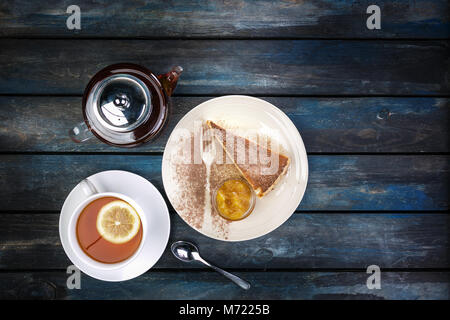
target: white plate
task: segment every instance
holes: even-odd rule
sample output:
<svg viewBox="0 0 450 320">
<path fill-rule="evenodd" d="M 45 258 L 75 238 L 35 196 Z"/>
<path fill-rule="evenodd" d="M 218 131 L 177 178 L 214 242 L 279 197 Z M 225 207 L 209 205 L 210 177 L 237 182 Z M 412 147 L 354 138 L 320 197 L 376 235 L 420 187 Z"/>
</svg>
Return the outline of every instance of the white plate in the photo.
<svg viewBox="0 0 450 320">
<path fill-rule="evenodd" d="M 207 101 L 194 108 L 181 119 L 170 136 L 164 152 L 162 166 L 162 177 L 165 190 L 172 205 L 181 217 L 192 227 L 206 236 L 219 240 L 230 241 L 240 241 L 247 240 L 262 236 L 272 231 L 284 223 L 296 209 L 300 203 L 306 188 L 308 176 L 308 163 L 306 151 L 301 137 L 297 129 L 290 119 L 279 109 L 266 101 L 254 97 L 233 95 L 216 98 Z M 257 201 L 254 211 L 246 219 L 230 222 L 225 220 L 207 208 L 203 219 L 197 220 L 192 218 L 192 214 L 181 202 L 187 203 L 185 199 L 179 199 L 185 197 L 186 182 L 176 182 L 183 180 L 194 185 L 196 178 L 181 177 L 175 164 L 175 154 L 180 154 L 179 148 L 183 141 L 180 137 L 180 132 L 193 132 L 198 129 L 198 122 L 207 120 L 218 121 L 228 124 L 231 128 L 257 128 L 259 134 L 269 136 L 277 141 L 285 152 L 291 159 L 291 164 L 287 173 L 271 192 Z M 207 217 L 208 212 L 211 217 Z"/>
<path fill-rule="evenodd" d="M 63 204 L 60 216 L 59 225 L 59 232 L 62 245 L 67 255 L 74 265 L 78 267 L 84 273 L 94 278 L 106 281 L 122 281 L 134 278 L 142 274 L 151 268 L 159 259 L 163 253 L 167 245 L 170 231 L 170 222 L 168 208 L 163 198 L 159 192 L 149 181 L 138 175 L 129 172 L 116 170 L 99 172 L 89 177 L 99 192 L 114 192 L 123 194 L 135 200 L 142 208 L 146 216 L 148 223 L 148 229 L 147 236 L 142 241 L 144 242 L 142 250 L 137 257 L 120 269 L 108 270 L 100 270 L 94 269 L 83 263 L 74 253 L 69 246 L 67 230 L 69 221 L 71 216 L 78 204 L 82 202 L 86 197 L 78 184 L 70 193 Z"/>
</svg>

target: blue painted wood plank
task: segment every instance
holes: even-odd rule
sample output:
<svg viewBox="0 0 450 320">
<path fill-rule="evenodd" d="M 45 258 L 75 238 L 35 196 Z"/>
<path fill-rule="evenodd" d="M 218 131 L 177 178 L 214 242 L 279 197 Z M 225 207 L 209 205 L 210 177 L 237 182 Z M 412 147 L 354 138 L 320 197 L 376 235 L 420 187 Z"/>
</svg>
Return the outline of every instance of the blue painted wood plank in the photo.
<svg viewBox="0 0 450 320">
<path fill-rule="evenodd" d="M 181 65 L 185 69 L 175 94 L 218 95 L 227 94 L 296 95 L 447 95 L 450 89 L 449 74 L 448 41 L 357 41 L 319 40 L 254 40 L 250 41 L 178 40 L 155 41 L 151 40 L 22 40 L 2 39 L 0 43 L 0 94 L 67 94 L 80 95 L 91 77 L 104 66 L 119 62 L 131 62 L 143 65 L 158 73 L 166 72 L 174 65 Z"/>
<path fill-rule="evenodd" d="M 57 272 L 36 272 L 0 273 L 0 298 L 5 299 L 153 299 L 187 299 L 191 300 L 204 299 L 234 300 L 243 299 L 251 299 L 255 300 L 266 299 L 342 299 L 375 300 L 384 299 L 407 300 L 429 299 L 438 300 L 447 300 L 449 296 L 449 272 L 382 272 L 381 279 L 381 289 L 369 290 L 366 285 L 368 275 L 364 271 L 358 272 L 238 272 L 238 275 L 251 282 L 252 288 L 246 291 L 241 289 L 217 273 L 211 272 L 157 272 L 151 271 L 135 279 L 123 282 L 104 282 L 82 275 L 80 290 L 68 290 L 66 284 L 68 274 L 64 270 Z M 167 310 L 167 315 L 177 316 L 177 309 Z"/>
<path fill-rule="evenodd" d="M 54 0 L 39 3 L 26 1 L 1 1 L 0 6 L 0 37 L 67 37 L 76 38 L 95 37 L 148 38 L 165 37 L 178 38 L 182 37 L 193 38 L 263 38 L 267 37 L 290 38 L 449 38 L 448 2 L 444 0 L 397 0 L 359 1 L 355 0 L 343 1 L 325 0 L 295 1 L 251 0 L 229 1 L 212 0 L 206 1 L 175 1 L 153 0 L 149 2 L 137 0 L 106 2 L 95 2 L 87 0 L 79 0 L 75 3 L 81 8 L 81 30 L 70 30 L 66 28 L 66 20 L 69 16 L 65 9 L 73 2 Z M 366 21 L 369 16 L 366 12 L 367 6 L 377 4 L 381 10 L 381 30 L 369 30 L 366 26 Z"/>
<path fill-rule="evenodd" d="M 170 251 L 170 244 L 175 241 L 182 240 L 192 241 L 198 245 L 204 258 L 225 268 L 266 270 L 281 269 L 365 269 L 374 263 L 382 268 L 448 268 L 450 262 L 448 232 L 450 225 L 450 216 L 446 214 L 420 213 L 387 213 L 355 213 L 318 213 L 310 214 L 298 213 L 291 216 L 289 220 L 273 232 L 253 240 L 241 242 L 226 242 L 210 239 L 191 228 L 175 213 L 171 214 L 171 233 L 168 246 L 155 268 L 160 269 L 202 269 L 204 265 L 195 263 L 187 264 L 175 259 Z M 71 264 L 64 252 L 60 243 L 58 229 L 59 214 L 31 213 L 20 214 L 0 214 L 0 270 L 44 270 L 65 269 Z"/>
<path fill-rule="evenodd" d="M 309 156 L 309 180 L 304 198 L 298 209 L 303 210 L 433 210 L 448 210 L 449 156 L 389 156 L 384 155 L 362 156 L 335 156 Z M 161 178 L 161 156 L 139 155 L 16 155 L 0 155 L 0 196 L 1 210 L 59 210 L 69 191 L 80 181 L 87 176 L 101 171 L 114 169 L 130 171 L 139 174 L 152 182 L 164 194 Z"/>
<path fill-rule="evenodd" d="M 368 152 L 450 152 L 448 132 L 450 99 L 446 98 L 319 98 L 291 97 L 261 97 L 284 111 L 297 127 L 303 138 L 307 152 L 338 152 L 355 153 Z M 74 144 L 69 138 L 67 133 L 69 129 L 82 120 L 81 107 L 81 97 L 32 97 L 9 96 L 0 98 L 0 117 L 2 124 L 0 131 L 0 152 L 142 152 L 163 152 L 169 135 L 180 119 L 193 108 L 212 97 L 174 97 L 169 122 L 160 137 L 138 148 L 116 148 L 102 143 L 96 138 L 82 144 Z"/>
</svg>

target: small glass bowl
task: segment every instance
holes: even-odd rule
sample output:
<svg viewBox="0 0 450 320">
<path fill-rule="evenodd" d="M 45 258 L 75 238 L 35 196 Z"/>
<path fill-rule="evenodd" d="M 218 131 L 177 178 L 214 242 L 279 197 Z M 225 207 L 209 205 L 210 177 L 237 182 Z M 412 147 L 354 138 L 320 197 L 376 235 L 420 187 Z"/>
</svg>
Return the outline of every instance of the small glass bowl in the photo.
<svg viewBox="0 0 450 320">
<path fill-rule="evenodd" d="M 255 193 L 253 189 L 247 181 L 243 179 L 236 178 L 234 179 L 229 179 L 224 181 L 218 186 L 214 192 L 213 199 L 212 198 L 215 211 L 223 218 L 230 221 L 238 221 L 243 219 L 249 216 L 252 212 L 255 206 L 256 201 L 256 197 Z M 249 189 L 251 193 L 250 203 L 249 207 L 245 213 L 238 219 L 231 219 L 228 217 L 222 214 L 218 207 L 217 200 L 217 193 L 222 186 L 223 186 L 225 182 L 229 181 L 231 180 L 236 180 L 241 182 L 245 184 Z"/>
</svg>

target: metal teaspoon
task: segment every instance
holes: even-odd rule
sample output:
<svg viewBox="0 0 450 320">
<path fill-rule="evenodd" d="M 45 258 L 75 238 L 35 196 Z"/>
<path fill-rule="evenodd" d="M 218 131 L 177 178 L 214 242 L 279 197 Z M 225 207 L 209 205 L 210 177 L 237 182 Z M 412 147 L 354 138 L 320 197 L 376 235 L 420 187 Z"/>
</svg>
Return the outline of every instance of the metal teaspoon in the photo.
<svg viewBox="0 0 450 320">
<path fill-rule="evenodd" d="M 171 250 L 175 257 L 184 262 L 191 262 L 195 260 L 199 261 L 215 270 L 229 279 L 242 288 L 246 290 L 250 289 L 250 284 L 246 281 L 220 268 L 213 265 L 206 261 L 200 256 L 198 248 L 192 243 L 184 241 L 176 241 L 171 246 Z"/>
</svg>

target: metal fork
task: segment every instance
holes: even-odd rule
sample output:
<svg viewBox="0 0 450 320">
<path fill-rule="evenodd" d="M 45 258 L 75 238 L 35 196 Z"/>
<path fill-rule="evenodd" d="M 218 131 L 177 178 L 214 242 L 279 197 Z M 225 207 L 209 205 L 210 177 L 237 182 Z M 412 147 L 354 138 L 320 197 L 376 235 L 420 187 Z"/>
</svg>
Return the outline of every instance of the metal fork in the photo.
<svg viewBox="0 0 450 320">
<path fill-rule="evenodd" d="M 208 167 L 210 168 L 215 158 L 215 149 L 214 138 L 211 132 L 212 129 L 206 130 L 202 127 L 201 142 L 201 157 L 208 171 Z M 205 135 L 207 136 L 205 140 Z"/>
<path fill-rule="evenodd" d="M 210 213 L 212 208 L 210 208 L 211 203 L 210 186 L 210 176 L 211 166 L 214 161 L 216 154 L 215 147 L 214 138 L 211 132 L 211 129 L 205 131 L 205 127 L 202 127 L 200 150 L 202 160 L 205 165 L 206 169 L 206 174 L 205 197 L 204 224 L 207 228 L 211 223 L 211 217 Z"/>
</svg>

